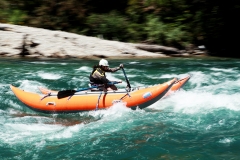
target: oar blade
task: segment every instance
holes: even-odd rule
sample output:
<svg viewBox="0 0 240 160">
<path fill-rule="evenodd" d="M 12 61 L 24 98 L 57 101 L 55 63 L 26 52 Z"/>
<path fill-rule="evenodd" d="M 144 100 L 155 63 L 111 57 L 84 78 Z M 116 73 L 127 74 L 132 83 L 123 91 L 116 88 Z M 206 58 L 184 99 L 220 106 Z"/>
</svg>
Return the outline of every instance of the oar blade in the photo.
<svg viewBox="0 0 240 160">
<path fill-rule="evenodd" d="M 76 91 L 74 90 L 62 90 L 64 91 L 59 91 L 57 95 L 58 99 L 64 98 L 75 94 Z"/>
</svg>

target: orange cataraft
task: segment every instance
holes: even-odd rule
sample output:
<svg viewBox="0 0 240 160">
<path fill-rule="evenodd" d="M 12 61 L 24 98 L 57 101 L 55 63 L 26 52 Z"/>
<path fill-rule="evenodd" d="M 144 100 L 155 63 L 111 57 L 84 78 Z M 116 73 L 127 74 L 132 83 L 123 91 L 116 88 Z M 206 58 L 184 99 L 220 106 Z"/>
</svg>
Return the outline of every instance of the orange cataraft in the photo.
<svg viewBox="0 0 240 160">
<path fill-rule="evenodd" d="M 113 104 L 122 102 L 126 104 L 127 107 L 134 109 L 138 108 L 142 109 L 149 106 L 159 100 L 175 85 L 177 85 L 177 79 L 175 78 L 165 83 L 143 88 L 131 88 L 131 91 L 127 91 L 124 89 L 120 89 L 117 91 L 107 91 L 109 92 L 95 91 L 88 90 L 77 92 L 70 96 L 62 98 L 58 98 L 57 95 L 58 92 L 45 89 L 41 89 L 41 92 L 46 94 L 40 94 L 28 92 L 20 89 L 11 85 L 10 86 L 13 92 L 20 101 L 30 108 L 34 110 L 49 113 L 61 113 L 85 111 L 89 111 L 99 109 L 105 109 L 111 107 Z M 179 87 L 181 87 L 183 83 L 180 84 Z M 189 78 L 183 81 L 187 81 L 190 77 Z"/>
</svg>

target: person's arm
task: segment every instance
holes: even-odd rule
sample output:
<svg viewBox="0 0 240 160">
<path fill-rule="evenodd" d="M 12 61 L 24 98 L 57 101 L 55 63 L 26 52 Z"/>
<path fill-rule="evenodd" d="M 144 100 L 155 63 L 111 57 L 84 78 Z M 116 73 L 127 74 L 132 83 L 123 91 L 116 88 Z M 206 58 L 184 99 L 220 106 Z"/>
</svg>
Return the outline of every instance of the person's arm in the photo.
<svg viewBox="0 0 240 160">
<path fill-rule="evenodd" d="M 119 67 L 112 68 L 108 68 L 105 72 L 115 72 L 121 69 L 122 67 L 123 69 L 123 64 L 120 64 Z"/>
</svg>

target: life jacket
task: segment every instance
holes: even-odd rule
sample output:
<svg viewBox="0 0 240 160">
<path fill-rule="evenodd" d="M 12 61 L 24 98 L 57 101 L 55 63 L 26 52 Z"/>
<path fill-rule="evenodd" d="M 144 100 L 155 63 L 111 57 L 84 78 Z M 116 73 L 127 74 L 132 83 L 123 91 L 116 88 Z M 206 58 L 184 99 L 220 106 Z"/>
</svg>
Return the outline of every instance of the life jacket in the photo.
<svg viewBox="0 0 240 160">
<path fill-rule="evenodd" d="M 95 69 L 95 66 L 91 74 L 90 75 L 90 82 L 97 84 L 105 84 L 109 82 L 110 81 L 106 78 L 105 71 L 103 71 L 100 67 L 96 67 Z"/>
</svg>

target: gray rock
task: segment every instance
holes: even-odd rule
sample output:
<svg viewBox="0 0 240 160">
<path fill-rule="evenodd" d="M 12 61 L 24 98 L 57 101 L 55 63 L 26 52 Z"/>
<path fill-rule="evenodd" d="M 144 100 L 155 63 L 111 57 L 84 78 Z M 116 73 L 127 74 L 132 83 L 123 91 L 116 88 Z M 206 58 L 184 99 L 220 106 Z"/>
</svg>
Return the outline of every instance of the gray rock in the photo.
<svg viewBox="0 0 240 160">
<path fill-rule="evenodd" d="M 63 58 L 122 58 L 139 57 L 150 58 L 163 57 L 167 57 L 170 55 L 164 54 L 165 51 L 177 53 L 181 53 L 177 49 L 163 46 L 128 43 L 106 40 L 95 37 L 91 37 L 60 31 L 54 31 L 40 28 L 36 28 L 24 26 L 6 24 L 0 23 L 0 56 L 7 56 L 9 57 L 14 56 L 18 56 L 40 58 L 48 57 Z"/>
</svg>

